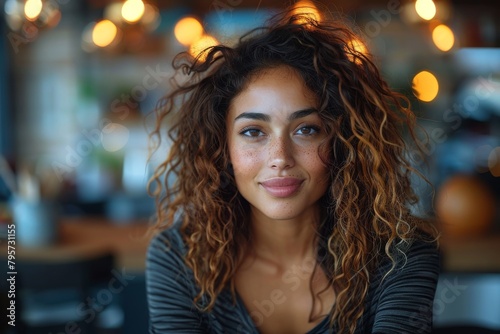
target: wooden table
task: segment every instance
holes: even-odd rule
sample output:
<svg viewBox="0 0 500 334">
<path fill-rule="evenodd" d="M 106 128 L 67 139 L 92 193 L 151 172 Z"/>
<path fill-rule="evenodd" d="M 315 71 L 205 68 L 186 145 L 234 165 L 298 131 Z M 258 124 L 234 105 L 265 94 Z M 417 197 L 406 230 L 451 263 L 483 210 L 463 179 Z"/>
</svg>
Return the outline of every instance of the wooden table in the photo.
<svg viewBox="0 0 500 334">
<path fill-rule="evenodd" d="M 20 245 L 16 246 L 16 257 L 28 259 L 45 259 L 61 260 L 87 257 L 108 251 L 114 252 L 116 259 L 116 266 L 130 271 L 141 272 L 145 270 L 145 260 L 149 239 L 146 234 L 150 225 L 145 221 L 138 221 L 125 224 L 117 224 L 100 217 L 90 218 L 63 218 L 59 227 L 59 239 L 57 243 L 48 247 L 38 248 L 25 248 Z M 485 272 L 500 273 L 500 233 L 490 235 L 465 239 L 452 239 L 444 237 L 440 241 L 443 254 L 444 271 L 451 272 L 460 272 L 481 273 Z M 7 253 L 5 241 L 2 241 L 1 250 L 3 258 Z"/>
<path fill-rule="evenodd" d="M 68 259 L 81 259 L 112 251 L 116 258 L 116 267 L 137 272 L 144 271 L 146 253 L 150 238 L 146 234 L 149 226 L 147 221 L 136 221 L 124 224 L 117 224 L 100 217 L 87 217 L 83 218 L 65 218 L 60 221 L 58 241 L 52 245 L 33 248 L 16 245 L 16 259 L 64 261 Z M 7 254 L 6 241 L 2 240 L 2 254 Z"/>
</svg>

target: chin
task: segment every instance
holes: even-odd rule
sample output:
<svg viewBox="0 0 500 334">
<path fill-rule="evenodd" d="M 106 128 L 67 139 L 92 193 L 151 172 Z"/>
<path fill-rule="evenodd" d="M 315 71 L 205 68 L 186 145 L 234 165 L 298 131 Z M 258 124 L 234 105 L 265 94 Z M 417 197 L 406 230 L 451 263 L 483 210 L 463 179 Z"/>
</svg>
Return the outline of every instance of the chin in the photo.
<svg viewBox="0 0 500 334">
<path fill-rule="evenodd" d="M 276 220 L 291 220 L 299 217 L 305 214 L 312 214 L 306 210 L 298 210 L 297 206 L 291 203 L 287 204 L 277 206 L 279 207 L 269 208 L 265 208 L 261 209 L 257 208 L 252 209 L 257 210 L 258 214 L 263 216 L 269 219 Z"/>
</svg>

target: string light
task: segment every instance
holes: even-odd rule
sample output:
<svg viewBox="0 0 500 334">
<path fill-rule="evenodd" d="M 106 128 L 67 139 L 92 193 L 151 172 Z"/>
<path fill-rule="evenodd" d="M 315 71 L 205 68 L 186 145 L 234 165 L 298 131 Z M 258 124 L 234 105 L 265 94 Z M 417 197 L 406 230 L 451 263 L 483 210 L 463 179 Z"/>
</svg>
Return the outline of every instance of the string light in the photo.
<svg viewBox="0 0 500 334">
<path fill-rule="evenodd" d="M 431 73 L 427 71 L 421 71 L 413 78 L 412 82 L 415 96 L 420 100 L 425 102 L 429 102 L 434 100 L 438 93 L 439 89 L 439 85 L 437 80 L 435 76 Z"/>
<path fill-rule="evenodd" d="M 128 0 L 123 3 L 121 13 L 124 20 L 130 23 L 134 23 L 140 20 L 143 15 L 145 10 L 145 6 L 142 0 Z"/>
<path fill-rule="evenodd" d="M 198 56 L 202 51 L 212 46 L 218 45 L 219 43 L 215 38 L 209 35 L 203 35 L 202 37 L 197 40 L 190 46 L 189 53 L 194 57 Z M 206 58 L 205 54 L 201 54 L 200 56 L 200 60 L 204 61 Z"/>
<path fill-rule="evenodd" d="M 43 4 L 41 0 L 27 0 L 24 7 L 24 13 L 26 18 L 31 21 L 35 21 L 37 19 L 41 12 L 43 7 Z"/>
<path fill-rule="evenodd" d="M 201 38 L 203 34 L 203 28 L 200 22 L 196 19 L 192 17 L 186 17 L 177 22 L 174 28 L 174 34 L 177 40 L 183 45 L 188 46 L 192 44 Z"/>
<path fill-rule="evenodd" d="M 92 32 L 92 40 L 94 44 L 100 47 L 105 47 L 111 44 L 114 40 L 117 34 L 117 28 L 115 24 L 109 20 L 105 19 L 96 24 Z"/>
<path fill-rule="evenodd" d="M 436 7 L 433 1 L 431 0 L 417 0 L 415 3 L 415 8 L 417 13 L 422 19 L 427 20 L 431 20 L 436 14 Z"/>
<path fill-rule="evenodd" d="M 450 50 L 453 47 L 455 40 L 453 32 L 449 27 L 443 24 L 441 24 L 434 28 L 432 34 L 432 38 L 434 43 L 440 50 L 445 52 Z"/>
<path fill-rule="evenodd" d="M 299 19 L 297 23 L 302 24 L 306 24 L 308 18 L 319 22 L 321 18 L 319 12 L 316 7 L 311 1 L 306 0 L 302 0 L 297 2 L 294 6 L 293 13 L 293 15 L 298 15 L 305 16 L 304 18 Z"/>
</svg>

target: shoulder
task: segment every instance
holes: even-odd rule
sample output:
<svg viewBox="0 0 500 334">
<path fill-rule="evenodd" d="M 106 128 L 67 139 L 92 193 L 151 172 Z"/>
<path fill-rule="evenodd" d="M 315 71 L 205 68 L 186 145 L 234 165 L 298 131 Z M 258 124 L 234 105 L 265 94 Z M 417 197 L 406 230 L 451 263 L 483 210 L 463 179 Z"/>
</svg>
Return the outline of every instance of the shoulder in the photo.
<svg viewBox="0 0 500 334">
<path fill-rule="evenodd" d="M 369 296 L 366 307 L 366 320 L 369 325 L 370 333 L 430 333 L 432 326 L 432 305 L 440 271 L 440 258 L 437 243 L 428 238 L 417 237 L 412 239 L 397 242 L 393 245 L 391 253 L 392 259 L 387 256 L 381 262 L 371 282 Z"/>
<path fill-rule="evenodd" d="M 382 281 L 386 280 L 396 279 L 401 276 L 409 276 L 417 272 L 421 275 L 426 275 L 433 276 L 437 280 L 441 267 L 441 261 L 439 248 L 437 242 L 433 240 L 427 235 L 418 235 L 411 239 L 395 241 L 390 250 L 391 257 L 385 255 L 378 268 L 376 278 L 380 278 Z"/>
<path fill-rule="evenodd" d="M 187 267 L 184 261 L 184 256 L 186 252 L 186 248 L 178 224 L 176 224 L 159 232 L 151 239 L 147 253 L 146 270 L 149 271 L 159 267 L 157 266 L 166 267 L 172 269 L 176 268 L 179 269 Z"/>
<path fill-rule="evenodd" d="M 148 250 L 149 254 L 153 253 L 164 252 L 176 252 L 185 253 L 185 246 L 180 229 L 179 224 L 175 224 L 161 231 L 156 233 L 152 238 Z"/>
<path fill-rule="evenodd" d="M 198 309 L 194 303 L 194 299 L 198 292 L 192 271 L 185 262 L 186 247 L 178 226 L 174 225 L 160 232 L 153 237 L 149 246 L 146 262 L 146 288 L 150 322 L 150 333 L 204 333 L 207 322 L 206 318 Z"/>
<path fill-rule="evenodd" d="M 402 240 L 394 244 L 393 249 L 395 269 L 397 271 L 412 270 L 422 270 L 426 269 L 438 273 L 440 270 L 440 254 L 438 244 L 436 240 L 434 240 L 427 234 L 420 233 L 408 240 Z"/>
</svg>

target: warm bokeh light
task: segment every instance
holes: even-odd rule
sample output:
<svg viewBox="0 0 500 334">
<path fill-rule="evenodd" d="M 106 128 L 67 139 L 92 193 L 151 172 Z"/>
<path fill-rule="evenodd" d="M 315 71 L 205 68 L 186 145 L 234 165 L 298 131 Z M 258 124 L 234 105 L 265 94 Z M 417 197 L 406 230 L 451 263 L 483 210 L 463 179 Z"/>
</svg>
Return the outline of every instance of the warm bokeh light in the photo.
<svg viewBox="0 0 500 334">
<path fill-rule="evenodd" d="M 309 17 L 313 19 L 313 20 L 320 21 L 321 18 L 319 12 L 314 4 L 310 1 L 304 0 L 302 0 L 297 2 L 294 6 L 293 15 L 303 15 L 309 18 Z M 298 23 L 302 24 L 307 23 L 306 20 L 299 20 Z"/>
<path fill-rule="evenodd" d="M 350 41 L 351 46 L 355 51 L 363 54 L 367 54 L 367 49 L 364 43 L 362 42 L 358 39 L 354 39 Z"/>
<path fill-rule="evenodd" d="M 133 23 L 139 21 L 143 15 L 145 10 L 145 6 L 142 0 L 128 0 L 123 3 L 123 5 L 121 10 L 122 18 L 128 22 Z"/>
<path fill-rule="evenodd" d="M 452 30 L 447 26 L 443 24 L 441 24 L 434 28 L 432 33 L 432 37 L 433 41 L 435 44 L 440 50 L 445 52 L 450 50 L 453 46 L 455 41 L 455 38 Z"/>
<path fill-rule="evenodd" d="M 198 56 L 198 54 L 207 48 L 211 47 L 212 46 L 218 45 L 219 43 L 215 38 L 209 35 L 204 35 L 196 41 L 190 46 L 189 53 L 194 57 Z M 200 55 L 200 60 L 205 60 L 206 58 L 204 54 Z"/>
<path fill-rule="evenodd" d="M 488 159 L 488 164 L 489 170 L 492 175 L 496 177 L 500 177 L 500 147 L 495 147 L 490 153 Z"/>
<path fill-rule="evenodd" d="M 441 229 L 445 235 L 452 237 L 459 237 L 468 238 L 481 235 L 488 231 L 494 221 L 496 209 L 495 197 L 489 188 L 480 178 L 470 175 L 462 175 L 458 174 L 452 176 L 445 180 L 437 192 L 435 206 Z"/>
<path fill-rule="evenodd" d="M 362 42 L 358 39 L 352 39 L 349 43 L 349 48 L 355 52 L 356 53 L 360 53 L 366 55 L 368 51 L 364 43 Z M 346 55 L 349 57 L 350 61 L 354 61 L 357 63 L 361 62 L 358 59 L 349 53 Z"/>
<path fill-rule="evenodd" d="M 112 43 L 115 38 L 117 34 L 117 27 L 110 20 L 104 19 L 96 24 L 92 32 L 92 40 L 94 44 L 100 47 L 105 47 Z"/>
<path fill-rule="evenodd" d="M 420 100 L 425 102 L 429 102 L 433 100 L 437 96 L 439 89 L 439 85 L 437 80 L 435 76 L 431 73 L 427 71 L 422 71 L 416 75 L 413 79 L 412 83 L 415 96 Z"/>
<path fill-rule="evenodd" d="M 25 17 L 29 20 L 33 21 L 37 19 L 41 12 L 43 7 L 43 4 L 41 0 L 27 0 L 24 7 L 24 11 Z"/>
<path fill-rule="evenodd" d="M 427 20 L 431 20 L 436 14 L 436 6 L 432 0 L 417 0 L 415 4 L 415 8 L 417 13 L 422 19 Z"/>
<path fill-rule="evenodd" d="M 203 28 L 200 22 L 196 19 L 192 17 L 186 17 L 177 22 L 174 29 L 174 34 L 177 40 L 183 45 L 188 46 L 192 44 L 201 38 L 203 34 Z"/>
</svg>

